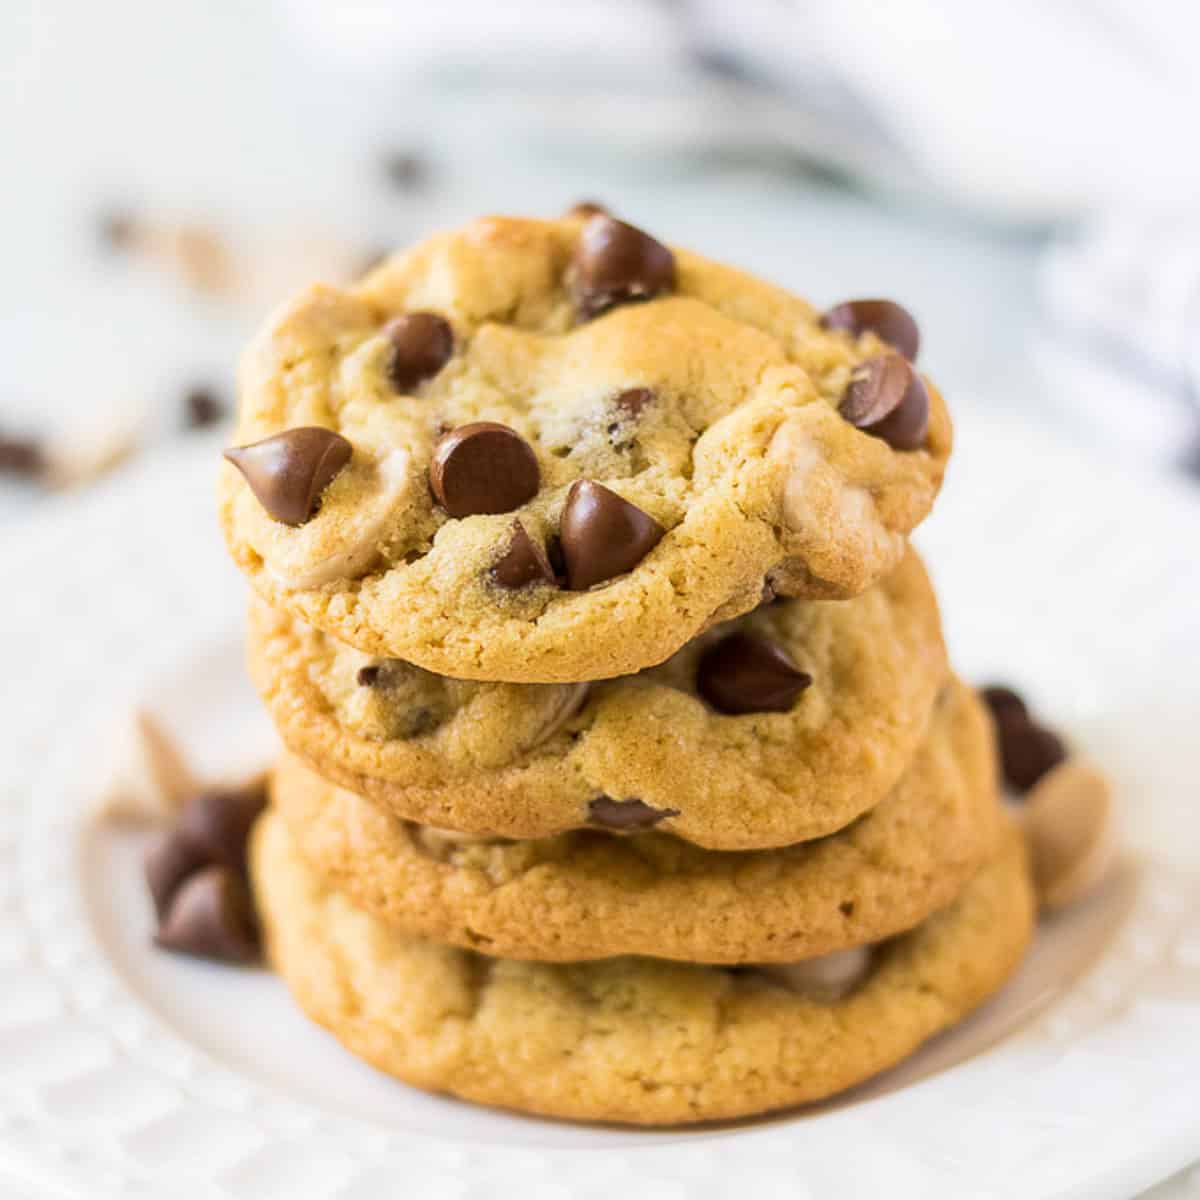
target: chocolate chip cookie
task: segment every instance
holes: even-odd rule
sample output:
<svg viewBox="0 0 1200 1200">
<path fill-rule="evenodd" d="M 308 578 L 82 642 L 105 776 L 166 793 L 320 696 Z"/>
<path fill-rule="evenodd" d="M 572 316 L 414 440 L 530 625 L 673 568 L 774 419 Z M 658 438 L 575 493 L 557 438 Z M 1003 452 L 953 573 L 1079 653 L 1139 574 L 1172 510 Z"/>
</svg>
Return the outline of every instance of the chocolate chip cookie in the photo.
<svg viewBox="0 0 1200 1200">
<path fill-rule="evenodd" d="M 823 314 L 785 291 L 658 240 L 601 212 L 553 221 L 490 218 L 434 238 L 383 264 L 352 288 L 313 287 L 280 312 L 249 351 L 241 374 L 238 428 L 218 485 L 223 526 L 234 558 L 266 600 L 357 648 L 461 679 L 560 684 L 629 674 L 660 663 L 709 626 L 757 606 L 765 584 L 779 594 L 845 598 L 862 592 L 901 560 L 907 536 L 933 505 L 951 447 L 950 421 L 938 393 L 915 368 L 916 327 L 901 307 L 886 301 L 850 301 Z"/>
<path fill-rule="evenodd" d="M 847 602 L 781 600 L 706 632 L 661 666 L 633 676 L 590 684 L 516 685 L 449 680 L 402 662 L 368 657 L 259 602 L 251 607 L 249 640 L 251 673 L 286 744 L 327 778 L 378 801 L 406 819 L 476 833 L 531 839 L 585 826 L 631 830 L 654 828 L 715 849 L 750 849 L 790 844 L 837 830 L 874 805 L 896 784 L 925 732 L 935 697 L 948 675 L 935 597 L 918 557 L 911 551 L 894 571 L 869 592 Z"/>
<path fill-rule="evenodd" d="M 908 1056 L 925 1040 L 952 1025 L 996 991 L 1015 968 L 1031 936 L 1035 908 L 1022 841 L 1010 832 L 998 857 L 978 874 L 951 907 L 871 952 L 862 978 L 833 992 L 806 986 L 810 973 L 782 968 L 728 968 L 625 957 L 583 963 L 553 964 L 491 958 L 475 952 L 407 938 L 333 889 L 302 859 L 279 816 L 269 814 L 256 830 L 252 861 L 270 955 L 302 1008 L 354 1053 L 380 1069 L 417 1086 L 499 1106 L 560 1117 L 645 1124 L 687 1123 L 748 1115 L 820 1099 L 868 1078 Z"/>
<path fill-rule="evenodd" d="M 580 960 L 631 954 L 714 963 L 789 961 L 874 942 L 906 930 L 951 902 L 994 850 L 999 829 L 994 747 L 986 714 L 968 687 L 955 683 L 907 773 L 887 797 L 849 828 L 823 839 L 776 850 L 725 852 L 704 850 L 660 832 L 625 836 L 585 831 L 534 841 L 478 839 L 401 821 L 380 806 L 327 783 L 287 755 L 276 770 L 272 805 L 283 818 L 301 855 L 335 887 L 401 932 L 510 958 Z"/>
</svg>

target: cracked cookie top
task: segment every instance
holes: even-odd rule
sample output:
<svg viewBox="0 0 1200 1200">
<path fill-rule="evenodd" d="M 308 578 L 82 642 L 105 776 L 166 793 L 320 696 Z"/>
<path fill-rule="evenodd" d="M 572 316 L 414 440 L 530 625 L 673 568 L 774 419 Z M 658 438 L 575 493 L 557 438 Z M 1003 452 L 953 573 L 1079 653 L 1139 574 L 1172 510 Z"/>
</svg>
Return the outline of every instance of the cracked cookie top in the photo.
<svg viewBox="0 0 1200 1200">
<path fill-rule="evenodd" d="M 386 262 L 353 288 L 313 287 L 279 312 L 248 352 L 241 371 L 238 432 L 219 481 L 222 521 L 234 558 L 265 598 L 365 652 L 403 659 L 456 678 L 520 682 L 572 682 L 632 673 L 663 660 L 709 625 L 755 607 L 766 585 L 781 594 L 832 597 L 857 595 L 900 560 L 908 533 L 932 507 L 950 449 L 951 430 L 942 400 L 912 366 L 915 330 L 904 311 L 886 302 L 850 302 L 823 315 L 788 292 L 656 240 L 602 213 L 550 221 L 491 217 L 437 236 Z"/>
</svg>

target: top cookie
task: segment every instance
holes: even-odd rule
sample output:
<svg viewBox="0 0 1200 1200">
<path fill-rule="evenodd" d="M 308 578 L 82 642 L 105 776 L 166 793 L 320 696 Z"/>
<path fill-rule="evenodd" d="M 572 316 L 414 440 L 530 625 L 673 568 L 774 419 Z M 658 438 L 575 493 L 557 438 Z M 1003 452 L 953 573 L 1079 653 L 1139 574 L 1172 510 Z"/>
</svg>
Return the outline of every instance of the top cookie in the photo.
<svg viewBox="0 0 1200 1200">
<path fill-rule="evenodd" d="M 315 286 L 278 314 L 243 363 L 237 443 L 219 481 L 223 525 L 234 557 L 264 597 L 357 648 L 460 678 L 524 682 L 579 681 L 631 673 L 662 661 L 707 626 L 753 608 L 766 586 L 783 594 L 842 598 L 859 593 L 900 560 L 908 533 L 932 507 L 950 449 L 951 425 L 939 395 L 912 370 L 916 330 L 901 308 L 882 302 L 852 302 L 824 315 L 785 291 L 684 251 L 672 250 L 604 214 L 551 221 L 491 218 L 429 240 L 384 264 L 352 289 Z"/>
</svg>

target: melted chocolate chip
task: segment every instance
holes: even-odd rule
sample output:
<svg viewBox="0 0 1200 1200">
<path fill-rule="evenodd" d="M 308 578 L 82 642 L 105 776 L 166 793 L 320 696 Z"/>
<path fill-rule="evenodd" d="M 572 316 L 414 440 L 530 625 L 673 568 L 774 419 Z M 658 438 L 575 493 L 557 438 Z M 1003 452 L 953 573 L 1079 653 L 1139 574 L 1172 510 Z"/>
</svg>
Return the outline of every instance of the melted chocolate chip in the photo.
<svg viewBox="0 0 1200 1200">
<path fill-rule="evenodd" d="M 453 332 L 448 322 L 439 315 L 429 312 L 412 312 L 396 317 L 386 325 L 383 332 L 390 342 L 391 348 L 386 370 L 391 384 L 398 392 L 406 393 L 413 391 L 423 382 L 437 374 L 453 355 L 454 343 Z"/>
<path fill-rule="evenodd" d="M 475 514 L 494 514 L 512 511 L 532 498 L 540 487 L 540 473 L 536 456 L 527 442 L 507 426 L 490 422 L 478 422 L 457 427 L 441 437 L 435 446 L 429 471 L 430 486 L 436 498 L 449 515 L 460 518 Z"/>
<path fill-rule="evenodd" d="M 655 547 L 665 534 L 663 527 L 647 513 L 598 483 L 588 480 L 578 480 L 571 486 L 561 515 L 559 528 L 568 588 L 580 591 L 630 571 Z"/>
<path fill-rule="evenodd" d="M 243 874 L 246 870 L 247 840 L 251 827 L 266 805 L 266 783 L 257 783 L 242 789 L 203 792 L 191 798 L 185 806 L 175 831 L 178 835 L 198 848 L 208 862 L 222 865 Z"/>
<path fill-rule="evenodd" d="M 929 399 L 924 383 L 905 358 L 895 352 L 871 358 L 860 364 L 854 371 L 839 408 L 840 415 L 858 428 L 885 441 L 897 451 L 917 449 L 923 445 L 928 431 Z"/>
<path fill-rule="evenodd" d="M 358 685 L 368 687 L 374 687 L 379 683 L 381 670 L 380 665 L 374 664 L 360 668 L 356 675 L 356 681 Z"/>
<path fill-rule="evenodd" d="M 666 818 L 680 815 L 677 809 L 655 809 L 638 799 L 619 800 L 606 796 L 601 796 L 590 801 L 588 808 L 589 822 L 607 829 L 632 832 L 650 829 Z"/>
<path fill-rule="evenodd" d="M 796 667 L 784 650 L 775 643 L 754 635 L 738 633 L 726 636 L 708 648 L 700 659 L 697 675 L 697 688 L 703 698 L 717 711 L 727 715 L 789 711 L 797 698 L 812 682 L 812 676 Z"/>
<path fill-rule="evenodd" d="M 514 590 L 541 583 L 556 585 L 555 573 L 541 544 L 529 535 L 520 521 L 513 521 L 509 543 L 503 554 L 490 568 L 490 576 L 498 586 L 507 590 Z"/>
<path fill-rule="evenodd" d="M 594 317 L 619 304 L 648 299 L 675 286 L 675 259 L 668 248 L 640 230 L 606 215 L 597 215 L 590 218 L 583 229 L 574 255 L 572 284 L 577 308 L 584 320 Z"/>
<path fill-rule="evenodd" d="M 171 899 L 186 878 L 209 863 L 208 856 L 204 850 L 176 829 L 161 834 L 149 847 L 143 861 L 145 879 L 159 920 L 163 919 L 169 907 Z"/>
<path fill-rule="evenodd" d="M 352 445 L 347 439 L 332 431 L 321 427 L 298 427 L 246 446 L 228 449 L 223 454 L 242 474 L 261 505 L 274 520 L 293 526 L 303 525 L 315 515 L 322 493 L 352 458 Z"/>
<path fill-rule="evenodd" d="M 911 361 L 916 361 L 920 342 L 919 329 L 913 317 L 900 305 L 885 299 L 861 299 L 843 302 L 828 310 L 821 318 L 821 323 L 825 328 L 846 331 L 855 337 L 869 330 Z"/>
<path fill-rule="evenodd" d="M 196 872 L 186 879 L 175 893 L 155 938 L 156 944 L 164 949 L 223 962 L 247 964 L 257 962 L 260 956 L 259 932 L 248 887 L 242 877 L 227 867 L 213 865 Z"/>
</svg>

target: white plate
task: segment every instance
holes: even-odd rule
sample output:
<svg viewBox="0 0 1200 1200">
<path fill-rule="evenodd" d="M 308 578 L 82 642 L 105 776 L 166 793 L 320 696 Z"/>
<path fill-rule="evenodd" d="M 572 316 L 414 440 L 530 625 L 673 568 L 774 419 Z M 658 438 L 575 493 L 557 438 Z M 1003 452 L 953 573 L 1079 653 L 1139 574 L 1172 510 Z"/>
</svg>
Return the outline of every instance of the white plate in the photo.
<svg viewBox="0 0 1200 1200">
<path fill-rule="evenodd" d="M 105 490 L 39 518 L 3 544 L 3 719 L 11 737 L 0 767 L 0 1194 L 79 1197 L 223 1197 L 364 1200 L 396 1194 L 442 1197 L 696 1197 L 913 1196 L 1128 1197 L 1200 1155 L 1200 818 L 1198 811 L 1200 693 L 1200 503 L 1181 491 L 1116 475 L 1022 431 L 991 422 L 964 429 L 949 487 L 921 538 L 938 579 L 957 663 L 967 677 L 1015 680 L 1116 779 L 1128 853 L 1119 873 L 1094 901 L 1048 925 L 1018 979 L 964 1027 L 934 1042 L 906 1066 L 839 1102 L 763 1121 L 683 1132 L 618 1130 L 527 1119 L 418 1093 L 370 1071 L 302 1019 L 275 978 L 159 955 L 148 948 L 150 916 L 140 880 L 137 835 L 90 828 L 82 816 L 105 722 L 132 696 L 149 701 L 183 739 L 199 768 L 217 774 L 258 762 L 273 738 L 242 677 L 236 638 L 243 593 L 219 546 L 211 510 L 214 443 L 149 463 Z"/>
</svg>

